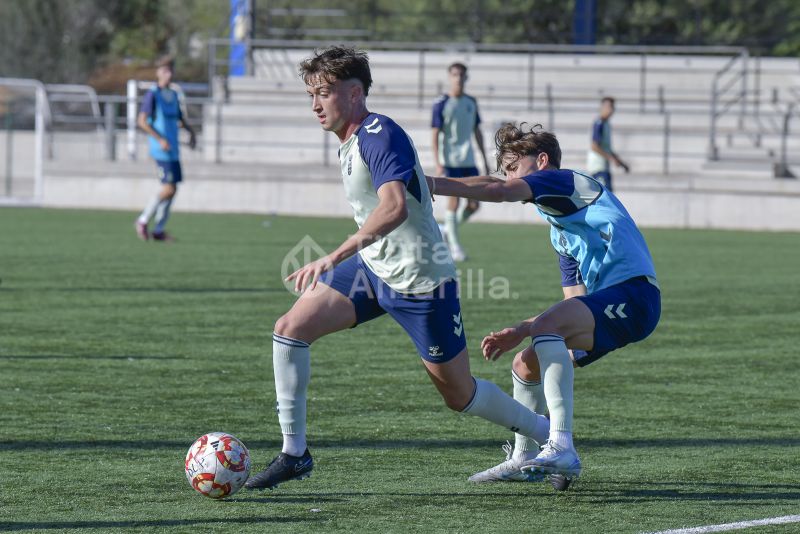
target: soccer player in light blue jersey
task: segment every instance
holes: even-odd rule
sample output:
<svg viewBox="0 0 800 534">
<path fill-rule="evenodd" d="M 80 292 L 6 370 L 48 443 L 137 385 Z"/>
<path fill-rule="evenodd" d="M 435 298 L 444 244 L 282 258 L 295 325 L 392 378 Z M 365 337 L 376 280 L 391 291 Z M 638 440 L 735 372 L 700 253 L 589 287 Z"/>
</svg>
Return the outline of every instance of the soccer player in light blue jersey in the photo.
<svg viewBox="0 0 800 534">
<path fill-rule="evenodd" d="M 170 86 L 174 73 L 174 60 L 170 57 L 164 57 L 158 61 L 156 70 L 157 84 L 146 93 L 137 121 L 139 127 L 148 134 L 150 155 L 156 162 L 158 174 L 162 187 L 140 215 L 135 224 L 137 235 L 145 241 L 151 237 L 157 241 L 167 241 L 171 238 L 164 230 L 170 214 L 170 209 L 177 190 L 177 186 L 182 180 L 178 133 L 180 127 L 184 127 L 190 134 L 189 147 L 194 149 L 196 141 L 195 132 L 183 116 L 179 93 Z M 156 224 L 151 235 L 147 226 L 154 215 Z"/>
<path fill-rule="evenodd" d="M 610 118 L 615 113 L 615 100 L 610 97 L 604 97 L 601 101 L 600 116 L 593 124 L 591 146 L 587 156 L 587 170 L 591 176 L 605 186 L 608 191 L 613 191 L 612 182 L 611 163 L 623 168 L 625 172 L 629 172 L 629 167 L 613 150 Z"/>
<path fill-rule="evenodd" d="M 595 179 L 567 169 L 560 169 L 561 150 L 555 136 L 537 127 L 528 129 L 507 124 L 496 133 L 498 166 L 508 178 L 476 177 L 461 180 L 429 176 L 430 186 L 434 193 L 493 202 L 530 202 L 551 226 L 550 237 L 560 266 L 564 299 L 539 315 L 486 336 L 481 344 L 484 357 L 492 361 L 531 338 L 531 345 L 516 354 L 512 367 L 514 398 L 538 413 L 550 410 L 550 430 L 546 444 L 534 443 L 529 437 L 517 435 L 513 451 L 508 451 L 506 462 L 470 477 L 471 481 L 530 480 L 550 474 L 555 489 L 566 489 L 570 480 L 580 474 L 581 463 L 573 444 L 573 366 L 583 367 L 612 351 L 650 336 L 660 318 L 660 292 L 652 259 L 644 239 L 633 220 L 619 200 Z"/>
<path fill-rule="evenodd" d="M 304 266 L 287 277 L 302 294 L 289 311 L 276 322 L 273 337 L 273 364 L 279 421 L 284 447 L 266 469 L 251 476 L 245 486 L 250 489 L 272 488 L 283 482 L 308 476 L 314 466 L 306 441 L 306 397 L 310 374 L 310 345 L 322 336 L 362 324 L 388 313 L 409 335 L 431 380 L 450 409 L 477 416 L 534 439 L 544 440 L 549 433 L 549 421 L 513 399 L 492 383 L 471 375 L 457 288 L 456 270 L 433 215 L 431 194 L 412 141 L 403 129 L 389 117 L 368 111 L 366 100 L 372 81 L 368 60 L 364 53 L 351 48 L 333 47 L 319 51 L 299 65 L 310 100 L 310 107 L 323 129 L 335 133 L 340 142 L 339 159 L 345 194 L 353 210 L 358 230 L 327 256 Z M 365 347 L 363 357 L 370 358 L 378 346 Z"/>
<path fill-rule="evenodd" d="M 432 147 L 436 163 L 436 175 L 458 178 L 478 175 L 472 141 L 473 135 L 480 153 L 487 175 L 489 168 L 484 147 L 483 137 L 480 127 L 481 122 L 477 100 L 464 92 L 467 75 L 467 67 L 461 63 L 453 63 L 448 68 L 449 91 L 434 102 L 432 113 Z M 445 215 L 444 230 L 454 261 L 464 261 L 467 257 L 460 243 L 458 229 L 479 207 L 479 201 L 468 200 L 459 211 L 459 198 L 450 197 Z"/>
</svg>

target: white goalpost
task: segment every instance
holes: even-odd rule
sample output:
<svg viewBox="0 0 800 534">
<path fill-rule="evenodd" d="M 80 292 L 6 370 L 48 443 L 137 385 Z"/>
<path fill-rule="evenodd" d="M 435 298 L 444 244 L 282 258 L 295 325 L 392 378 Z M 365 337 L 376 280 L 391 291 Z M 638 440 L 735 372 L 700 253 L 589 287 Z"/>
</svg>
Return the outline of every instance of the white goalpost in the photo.
<svg viewBox="0 0 800 534">
<path fill-rule="evenodd" d="M 45 86 L 41 81 L 31 79 L 0 78 L 0 111 L 5 119 L 0 136 L 3 140 L 0 152 L 4 154 L 0 169 L 2 175 L 0 189 L 0 205 L 36 205 L 42 203 L 44 192 L 44 178 L 43 163 L 45 152 L 45 136 L 47 128 L 51 121 L 50 107 Z M 33 94 L 33 134 L 24 128 L 17 129 L 13 122 L 15 113 L 13 104 L 15 95 L 24 95 L 29 98 Z M 24 122 L 30 119 L 27 115 L 22 118 Z"/>
</svg>

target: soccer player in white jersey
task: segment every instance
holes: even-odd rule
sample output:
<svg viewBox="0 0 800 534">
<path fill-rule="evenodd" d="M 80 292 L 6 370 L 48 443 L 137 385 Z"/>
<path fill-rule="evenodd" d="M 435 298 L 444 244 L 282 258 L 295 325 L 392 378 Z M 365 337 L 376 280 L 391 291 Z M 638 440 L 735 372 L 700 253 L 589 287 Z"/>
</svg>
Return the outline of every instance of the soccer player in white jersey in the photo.
<svg viewBox="0 0 800 534">
<path fill-rule="evenodd" d="M 455 268 L 432 213 L 432 197 L 411 139 L 392 119 L 367 110 L 366 100 L 372 81 L 367 54 L 351 48 L 333 47 L 319 51 L 301 63 L 299 69 L 310 99 L 310 107 L 323 129 L 334 133 L 341 143 L 339 155 L 345 194 L 352 207 L 359 230 L 328 255 L 301 268 L 287 277 L 302 294 L 289 311 L 276 322 L 273 337 L 273 362 L 279 423 L 283 437 L 283 449 L 263 472 L 254 474 L 245 485 L 251 489 L 271 488 L 288 480 L 305 478 L 314 466 L 306 441 L 306 394 L 310 376 L 310 345 L 324 335 L 356 326 L 387 313 L 404 328 L 413 342 L 435 387 L 450 409 L 482 418 L 539 441 L 549 433 L 549 421 L 510 397 L 494 384 L 471 376 L 457 287 Z"/>
<path fill-rule="evenodd" d="M 449 178 L 430 178 L 433 192 L 495 202 L 531 202 L 551 227 L 550 237 L 560 266 L 564 299 L 537 316 L 488 335 L 482 343 L 484 357 L 493 360 L 529 339 L 531 344 L 516 355 L 512 367 L 514 398 L 537 412 L 549 409 L 551 426 L 547 442 L 532 443 L 529 437 L 517 435 L 514 450 L 507 450 L 507 461 L 470 477 L 471 481 L 480 482 L 537 480 L 550 473 L 554 488 L 564 490 L 583 468 L 572 441 L 573 366 L 583 367 L 615 350 L 645 338 L 653 332 L 660 318 L 661 300 L 654 265 L 644 238 L 620 201 L 594 178 L 560 167 L 561 150 L 555 135 L 542 130 L 506 124 L 496 133 L 497 162 L 508 180 L 487 176 L 457 180 Z"/>
<path fill-rule="evenodd" d="M 436 175 L 457 178 L 478 175 L 472 143 L 473 136 L 480 152 L 486 173 L 489 174 L 489 166 L 484 147 L 483 136 L 480 129 L 481 121 L 476 98 L 464 92 L 467 75 L 467 68 L 464 64 L 456 62 L 448 66 L 448 80 L 450 86 L 448 92 L 437 99 L 433 106 L 432 115 L 432 148 L 436 162 Z M 479 202 L 473 199 L 467 199 L 459 211 L 459 197 L 450 197 L 445 215 L 444 226 L 445 233 L 454 261 L 464 261 L 467 257 L 460 243 L 458 229 L 479 207 Z"/>
<path fill-rule="evenodd" d="M 611 162 L 622 168 L 628 174 L 629 167 L 612 148 L 612 137 L 610 120 L 615 111 L 615 100 L 611 97 L 604 97 L 601 101 L 600 114 L 593 124 L 591 145 L 587 155 L 587 171 L 610 191 L 613 191 L 611 168 Z"/>
</svg>

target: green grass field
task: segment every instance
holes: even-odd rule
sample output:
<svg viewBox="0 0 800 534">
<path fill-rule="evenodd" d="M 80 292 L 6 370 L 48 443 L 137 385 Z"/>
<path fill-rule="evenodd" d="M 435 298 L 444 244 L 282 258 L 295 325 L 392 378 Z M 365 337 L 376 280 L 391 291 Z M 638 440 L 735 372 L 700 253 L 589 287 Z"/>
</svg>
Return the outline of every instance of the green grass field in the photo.
<svg viewBox="0 0 800 534">
<path fill-rule="evenodd" d="M 448 412 L 427 379 L 410 340 L 388 317 L 323 339 L 313 345 L 308 434 L 317 466 L 312 477 L 262 494 L 242 492 L 222 502 L 195 494 L 184 479 L 183 458 L 193 439 L 206 432 L 224 429 L 247 443 L 258 470 L 279 450 L 280 436 L 274 406 L 270 335 L 273 323 L 294 301 L 279 279 L 282 258 L 306 233 L 330 250 L 354 227 L 353 221 L 260 216 L 175 214 L 170 228 L 180 239 L 172 245 L 138 242 L 133 233 L 131 213 L 2 208 L 0 218 L 0 531 L 185 532 L 200 530 L 239 532 L 640 532 L 800 514 L 800 396 L 796 361 L 800 334 L 800 234 L 657 230 L 646 231 L 663 289 L 663 318 L 652 338 L 612 354 L 576 374 L 576 441 L 585 473 L 569 492 L 556 494 L 548 484 L 470 485 L 466 477 L 503 459 L 500 446 L 511 434 L 481 420 Z M 560 298 L 558 268 L 544 227 L 470 224 L 462 232 L 474 281 L 483 272 L 484 299 L 476 286 L 462 301 L 474 374 L 511 389 L 510 356 L 487 364 L 477 354 L 484 333 L 540 311 Z M 506 276 L 516 299 L 486 299 L 491 277 Z M 752 529 L 747 532 L 798 532 L 800 524 Z"/>
</svg>

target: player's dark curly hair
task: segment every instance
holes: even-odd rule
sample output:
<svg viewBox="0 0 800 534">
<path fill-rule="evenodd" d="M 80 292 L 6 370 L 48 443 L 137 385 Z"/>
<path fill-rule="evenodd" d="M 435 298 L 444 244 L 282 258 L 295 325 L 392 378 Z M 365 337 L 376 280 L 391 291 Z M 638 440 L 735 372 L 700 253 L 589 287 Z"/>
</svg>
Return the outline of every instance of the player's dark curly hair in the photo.
<svg viewBox="0 0 800 534">
<path fill-rule="evenodd" d="M 539 123 L 528 127 L 526 123 L 521 123 L 518 128 L 514 123 L 506 123 L 496 132 L 495 140 L 498 170 L 502 170 L 502 159 L 507 154 L 512 154 L 519 158 L 530 155 L 537 156 L 541 153 L 547 153 L 551 165 L 560 168 L 561 162 L 561 150 L 555 135 L 545 130 Z"/>
<path fill-rule="evenodd" d="M 372 84 L 368 55 L 364 52 L 351 47 L 337 46 L 332 46 L 321 50 L 315 50 L 313 56 L 302 61 L 299 66 L 299 74 L 305 83 L 309 84 L 314 78 L 319 77 L 331 84 L 337 80 L 343 80 L 357 79 L 362 83 L 366 97 Z"/>
</svg>

